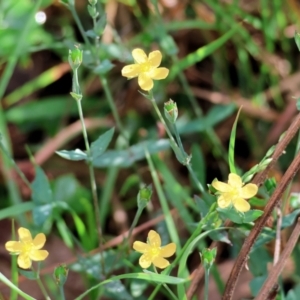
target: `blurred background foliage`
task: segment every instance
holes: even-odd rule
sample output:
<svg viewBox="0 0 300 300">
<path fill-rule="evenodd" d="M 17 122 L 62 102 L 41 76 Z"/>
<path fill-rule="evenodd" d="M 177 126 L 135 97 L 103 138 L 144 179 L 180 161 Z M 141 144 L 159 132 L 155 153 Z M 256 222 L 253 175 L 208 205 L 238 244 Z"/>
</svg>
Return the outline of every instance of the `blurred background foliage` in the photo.
<svg viewBox="0 0 300 300">
<path fill-rule="evenodd" d="M 232 126 L 238 107 L 243 106 L 237 130 L 235 156 L 237 167 L 245 171 L 258 162 L 286 129 L 297 112 L 297 99 L 300 89 L 299 52 L 293 38 L 295 31 L 299 30 L 300 4 L 295 0 L 257 0 L 253 1 L 231 0 L 161 0 L 157 1 L 115 0 L 100 1 L 97 5 L 100 18 L 98 26 L 100 39 L 96 54 L 100 62 L 97 68 L 92 64 L 92 57 L 67 1 L 44 0 L 37 11 L 33 11 L 33 2 L 29 0 L 18 1 L 2 0 L 0 4 L 0 47 L 1 113 L 0 132 L 8 132 L 14 158 L 29 180 L 33 180 L 35 171 L 28 157 L 31 152 L 37 164 L 42 166 L 51 182 L 55 201 L 65 201 L 71 209 L 67 215 L 61 206 L 51 221 L 43 219 L 34 224 L 43 224 L 43 230 L 50 232 L 54 222 L 55 230 L 69 248 L 75 247 L 69 232 L 74 231 L 85 251 L 95 248 L 96 239 L 91 233 L 94 225 L 88 182 L 88 172 L 83 163 L 63 160 L 54 153 L 58 150 L 84 148 L 76 105 L 70 95 L 72 80 L 67 51 L 77 45 L 84 51 L 84 66 L 79 69 L 79 79 L 83 95 L 82 104 L 90 141 L 96 140 L 99 135 L 116 125 L 103 83 L 107 81 L 123 127 L 129 137 L 130 152 L 118 129 L 109 148 L 109 158 L 101 157 L 95 165 L 101 203 L 101 221 L 107 239 L 128 230 L 136 208 L 136 194 L 141 182 L 148 184 L 152 182 L 140 142 L 148 142 L 171 205 L 180 210 L 179 203 L 192 203 L 191 198 L 196 191 L 185 168 L 178 163 L 165 140 L 166 135 L 160 123 L 158 123 L 149 103 L 139 92 L 136 80 L 127 81 L 121 74 L 122 66 L 132 63 L 131 50 L 137 47 L 143 48 L 147 53 L 158 48 L 163 54 L 163 66 L 171 69 L 167 80 L 155 82 L 154 94 L 160 107 L 170 98 L 177 102 L 179 110 L 178 128 L 186 151 L 193 154 L 193 165 L 199 179 L 204 185 L 216 178 L 228 178 L 227 151 Z M 30 211 L 32 207 L 28 206 L 15 210 L 6 210 L 13 205 L 5 177 L 0 179 L 0 216 L 2 220 Z M 94 43 L 93 23 L 87 9 L 88 1 L 76 0 L 75 5 L 78 17 L 91 43 Z M 292 159 L 296 145 L 293 141 L 271 175 L 279 179 Z M 155 197 L 148 213 L 143 215 L 140 224 L 152 219 L 160 213 L 159 203 Z M 30 190 L 15 176 L 16 186 L 25 205 L 30 198 Z M 14 59 L 18 62 L 10 77 L 4 76 L 6 68 Z M 255 276 L 264 276 L 266 268 L 249 266 Z M 182 231 L 193 218 L 186 217 L 177 229 Z M 235 246 L 229 253 L 225 248 L 224 260 L 236 253 Z M 270 250 L 263 250 L 259 257 L 269 257 Z M 87 237 L 80 228 L 84 227 L 91 235 Z M 21 47 L 16 49 L 19 39 L 24 39 Z M 287 204 L 284 213 L 288 214 L 292 210 Z M 298 279 L 300 274 L 298 261 L 296 265 Z M 237 246 L 242 240 L 236 234 Z M 299 183 L 291 188 L 298 191 Z M 33 21 L 27 26 L 30 15 Z M 26 215 L 27 222 L 32 217 Z"/>
</svg>

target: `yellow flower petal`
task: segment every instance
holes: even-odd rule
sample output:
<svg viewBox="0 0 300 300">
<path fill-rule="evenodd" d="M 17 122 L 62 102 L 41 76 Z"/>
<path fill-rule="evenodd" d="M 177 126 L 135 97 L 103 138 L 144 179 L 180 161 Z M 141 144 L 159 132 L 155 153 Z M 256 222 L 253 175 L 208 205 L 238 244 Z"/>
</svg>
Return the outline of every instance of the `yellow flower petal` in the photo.
<svg viewBox="0 0 300 300">
<path fill-rule="evenodd" d="M 137 48 L 132 51 L 132 55 L 135 61 L 139 64 L 147 62 L 148 59 L 146 54 L 145 53 L 142 49 Z"/>
<path fill-rule="evenodd" d="M 18 230 L 18 234 L 21 242 L 27 242 L 32 241 L 32 237 L 30 231 L 28 229 L 21 227 Z"/>
<path fill-rule="evenodd" d="M 44 250 L 32 250 L 31 252 L 30 250 L 29 258 L 32 260 L 36 261 L 40 261 L 45 260 L 48 256 L 49 255 L 48 251 Z"/>
<path fill-rule="evenodd" d="M 142 253 L 146 253 L 145 252 L 150 250 L 150 245 L 147 244 L 139 241 L 135 241 L 133 245 L 133 249 L 138 252 Z"/>
<path fill-rule="evenodd" d="M 236 174 L 232 173 L 230 173 L 229 176 L 228 183 L 231 187 L 238 188 L 242 187 L 243 183 L 242 182 L 241 177 Z"/>
<path fill-rule="evenodd" d="M 148 240 L 150 247 L 160 247 L 161 245 L 161 240 L 160 236 L 156 231 L 152 230 L 150 230 L 150 232 L 148 234 Z"/>
<path fill-rule="evenodd" d="M 141 88 L 142 89 L 146 91 L 148 91 L 152 89 L 153 87 L 153 80 L 145 73 L 141 73 L 140 75 L 139 73 L 138 79 L 138 83 Z"/>
<path fill-rule="evenodd" d="M 42 248 L 44 245 L 46 241 L 46 236 L 42 233 L 38 233 L 40 234 L 37 234 L 35 238 L 33 240 L 33 248 L 37 250 Z"/>
<path fill-rule="evenodd" d="M 218 199 L 218 205 L 220 208 L 224 208 L 228 207 L 231 203 L 231 198 L 229 197 L 223 196 L 225 195 L 221 195 Z"/>
<path fill-rule="evenodd" d="M 158 256 L 153 259 L 153 264 L 157 267 L 161 269 L 163 269 L 170 265 L 169 261 L 162 257 Z"/>
<path fill-rule="evenodd" d="M 139 262 L 140 266 L 144 269 L 148 268 L 152 263 L 152 258 L 150 254 L 144 254 L 140 257 Z"/>
<path fill-rule="evenodd" d="M 151 66 L 157 68 L 160 64 L 162 59 L 162 55 L 160 51 L 156 50 L 157 51 L 150 52 L 148 59 L 148 64 L 149 62 Z"/>
<path fill-rule="evenodd" d="M 24 269 L 26 269 L 30 268 L 32 263 L 30 258 L 29 257 L 27 253 L 21 253 L 18 257 L 17 262 L 18 266 Z"/>
<path fill-rule="evenodd" d="M 256 194 L 258 190 L 258 186 L 255 184 L 250 184 L 252 183 L 248 184 L 247 184 L 242 188 L 240 193 L 240 197 L 247 199 L 251 198 L 256 195 Z"/>
<path fill-rule="evenodd" d="M 218 191 L 224 193 L 224 192 L 228 192 L 232 191 L 232 187 L 231 187 L 226 183 L 216 180 L 214 181 L 213 181 L 211 185 Z"/>
<path fill-rule="evenodd" d="M 22 250 L 22 244 L 20 242 L 16 241 L 8 241 L 7 243 L 6 241 L 5 247 L 7 251 L 11 252 L 16 254 L 21 252 Z"/>
<path fill-rule="evenodd" d="M 236 209 L 237 210 L 241 212 L 245 212 L 250 210 L 250 205 L 247 201 L 242 198 L 236 198 L 235 200 L 234 198 L 233 204 Z"/>
<path fill-rule="evenodd" d="M 175 243 L 171 243 L 161 248 L 160 256 L 165 257 L 169 257 L 173 255 L 175 253 L 176 249 L 176 245 Z"/>
<path fill-rule="evenodd" d="M 138 76 L 140 72 L 140 65 L 136 64 L 130 64 L 132 65 L 124 66 L 121 72 L 123 77 L 132 78 Z"/>
<path fill-rule="evenodd" d="M 152 70 L 150 73 L 150 77 L 155 80 L 159 80 L 164 79 L 168 76 L 169 72 L 170 71 L 166 68 L 159 68 Z"/>
</svg>

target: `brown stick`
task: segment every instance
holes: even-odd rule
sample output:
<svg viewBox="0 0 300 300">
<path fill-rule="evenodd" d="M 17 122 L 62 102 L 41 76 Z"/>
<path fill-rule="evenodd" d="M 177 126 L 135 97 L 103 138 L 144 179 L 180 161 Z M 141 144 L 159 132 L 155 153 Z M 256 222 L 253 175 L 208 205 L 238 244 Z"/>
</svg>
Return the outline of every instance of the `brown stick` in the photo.
<svg viewBox="0 0 300 300">
<path fill-rule="evenodd" d="M 265 180 L 270 170 L 274 165 L 277 161 L 279 157 L 283 154 L 283 152 L 292 139 L 299 129 L 300 125 L 300 112 L 296 117 L 295 119 L 286 132 L 284 137 L 282 139 L 277 145 L 275 150 L 272 156 L 272 160 L 265 170 L 260 173 L 257 174 L 253 180 L 253 184 L 261 185 Z"/>
<path fill-rule="evenodd" d="M 231 273 L 226 285 L 225 291 L 222 300 L 231 300 L 240 274 L 247 261 L 249 253 L 256 239 L 264 227 L 268 220 L 273 210 L 276 206 L 280 200 L 282 195 L 290 182 L 298 171 L 300 167 L 300 152 L 299 152 L 282 178 L 279 184 L 275 190 L 265 208 L 264 214 L 257 221 L 249 235 L 244 242 Z"/>
<path fill-rule="evenodd" d="M 280 156 L 283 152 L 286 147 L 294 136 L 298 130 L 300 126 L 300 114 L 298 114 L 294 121 L 289 128 L 286 133 L 283 139 L 278 143 L 274 152 L 272 156 L 272 161 L 264 171 L 260 173 L 253 179 L 253 183 L 260 185 L 263 183 L 269 171 L 277 161 Z M 187 292 L 187 299 L 190 300 L 194 294 L 202 278 L 204 273 L 203 272 L 202 265 L 199 265 L 197 269 L 194 274 L 191 284 Z M 215 242 L 213 242 L 211 246 L 216 247 Z M 230 277 L 232 276 L 231 274 Z"/>
<path fill-rule="evenodd" d="M 259 293 L 254 300 L 263 300 L 268 298 L 270 293 L 275 285 L 278 278 L 283 269 L 288 258 L 291 254 L 299 237 L 300 233 L 300 218 L 298 218 L 297 223 L 284 249 L 281 256 L 279 262 L 272 268 L 268 277 L 264 283 Z"/>
</svg>

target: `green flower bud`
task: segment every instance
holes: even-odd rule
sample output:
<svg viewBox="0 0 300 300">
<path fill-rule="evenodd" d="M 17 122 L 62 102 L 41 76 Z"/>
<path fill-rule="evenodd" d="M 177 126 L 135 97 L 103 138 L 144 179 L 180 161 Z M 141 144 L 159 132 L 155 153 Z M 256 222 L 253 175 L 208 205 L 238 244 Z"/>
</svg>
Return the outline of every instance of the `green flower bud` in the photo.
<svg viewBox="0 0 300 300">
<path fill-rule="evenodd" d="M 88 7 L 88 11 L 91 17 L 94 19 L 98 16 L 98 13 L 94 5 L 90 6 L 89 4 Z"/>
<path fill-rule="evenodd" d="M 176 122 L 178 115 L 178 110 L 176 102 L 170 99 L 169 101 L 164 103 L 164 111 L 165 115 L 169 122 L 174 124 Z"/>
<path fill-rule="evenodd" d="M 94 6 L 97 4 L 97 0 L 88 0 L 91 5 Z"/>
<path fill-rule="evenodd" d="M 58 286 L 62 286 L 64 285 L 66 281 L 68 276 L 68 272 L 69 270 L 66 266 L 66 264 L 62 264 L 55 268 L 53 275 L 55 281 Z"/>
<path fill-rule="evenodd" d="M 214 262 L 216 257 L 217 252 L 217 248 L 212 248 L 214 249 L 204 249 L 201 254 L 202 261 L 205 269 L 210 269 Z"/>
<path fill-rule="evenodd" d="M 69 63 L 72 69 L 78 69 L 82 62 L 83 53 L 84 52 L 76 47 L 72 50 L 69 50 Z"/>
<path fill-rule="evenodd" d="M 148 203 L 151 199 L 152 193 L 152 187 L 150 184 L 149 186 L 141 188 L 138 194 L 137 205 L 138 203 L 138 208 L 142 208 L 146 207 Z"/>
</svg>

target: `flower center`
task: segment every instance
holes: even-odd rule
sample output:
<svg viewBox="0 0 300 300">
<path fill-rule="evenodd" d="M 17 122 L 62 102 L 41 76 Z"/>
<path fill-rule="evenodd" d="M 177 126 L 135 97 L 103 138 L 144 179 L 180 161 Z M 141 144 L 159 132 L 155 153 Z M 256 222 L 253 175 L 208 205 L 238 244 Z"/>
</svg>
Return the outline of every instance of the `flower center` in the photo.
<svg viewBox="0 0 300 300">
<path fill-rule="evenodd" d="M 22 245 L 22 253 L 28 253 L 32 250 L 33 246 L 33 243 L 31 242 L 23 242 Z"/>
<path fill-rule="evenodd" d="M 151 65 L 147 62 L 140 64 L 140 69 L 141 73 L 144 73 L 150 71 L 151 67 Z"/>
<path fill-rule="evenodd" d="M 157 256 L 160 254 L 160 247 L 152 247 L 150 251 L 152 257 L 156 257 Z"/>
</svg>

